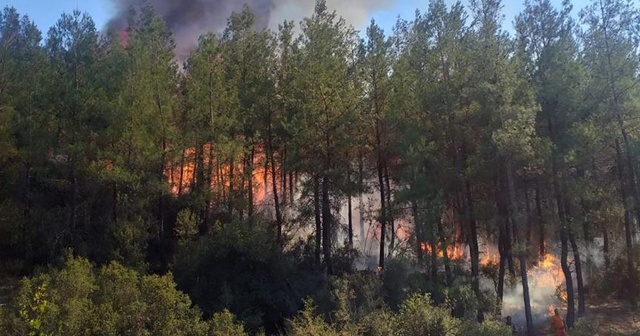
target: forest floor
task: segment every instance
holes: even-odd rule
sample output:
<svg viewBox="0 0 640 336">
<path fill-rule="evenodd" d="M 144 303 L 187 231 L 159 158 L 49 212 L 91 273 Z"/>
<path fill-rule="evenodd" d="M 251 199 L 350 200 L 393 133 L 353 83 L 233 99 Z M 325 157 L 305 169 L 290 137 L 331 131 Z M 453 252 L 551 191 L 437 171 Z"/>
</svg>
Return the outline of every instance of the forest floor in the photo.
<svg viewBox="0 0 640 336">
<path fill-rule="evenodd" d="M 588 306 L 585 316 L 587 324 L 580 329 L 589 329 L 577 334 L 575 329 L 570 335 L 599 336 L 640 336 L 640 309 L 636 311 L 632 311 L 627 303 L 616 300 L 608 300 L 605 302 L 596 303 L 594 298 Z M 537 331 L 537 335 L 550 336 L 554 335 L 549 325 L 541 325 Z"/>
<path fill-rule="evenodd" d="M 629 306 L 629 304 L 617 301 L 610 301 L 597 305 L 589 305 L 587 313 L 587 318 L 597 324 L 601 335 L 636 335 L 640 336 L 640 310 L 632 311 Z"/>
</svg>

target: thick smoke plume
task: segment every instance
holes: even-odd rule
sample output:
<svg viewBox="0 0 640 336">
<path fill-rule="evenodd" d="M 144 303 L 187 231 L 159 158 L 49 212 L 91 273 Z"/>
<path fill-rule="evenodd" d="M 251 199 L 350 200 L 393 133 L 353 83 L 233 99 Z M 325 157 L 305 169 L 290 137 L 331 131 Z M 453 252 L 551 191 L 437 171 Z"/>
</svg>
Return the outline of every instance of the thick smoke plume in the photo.
<svg viewBox="0 0 640 336">
<path fill-rule="evenodd" d="M 180 58 L 185 56 L 194 48 L 200 35 L 209 32 L 217 33 L 223 30 L 226 25 L 228 19 L 232 13 L 241 11 L 245 3 L 251 8 L 256 17 L 256 29 L 270 28 L 275 29 L 285 20 L 293 20 L 297 23 L 301 18 L 312 15 L 316 0 L 250 0 L 246 1 L 230 0 L 150 0 L 157 12 L 165 21 L 168 28 L 173 32 L 176 42 L 176 55 Z M 373 11 L 381 9 L 391 4 L 394 0 L 328 0 L 327 4 L 330 9 L 337 10 L 338 14 L 344 17 L 348 23 L 358 28 L 367 22 Z M 127 13 L 130 7 L 139 8 L 146 0 L 111 0 L 115 7 L 117 13 L 108 23 L 109 28 L 123 29 L 126 24 Z"/>
</svg>

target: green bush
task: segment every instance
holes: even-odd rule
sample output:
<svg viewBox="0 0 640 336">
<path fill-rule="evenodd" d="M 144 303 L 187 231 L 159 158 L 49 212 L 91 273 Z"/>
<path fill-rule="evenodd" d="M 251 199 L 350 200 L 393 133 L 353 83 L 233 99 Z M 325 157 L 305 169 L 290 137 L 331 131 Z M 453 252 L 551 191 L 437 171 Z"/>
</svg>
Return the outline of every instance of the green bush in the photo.
<svg viewBox="0 0 640 336">
<path fill-rule="evenodd" d="M 434 306 L 428 294 L 413 294 L 400 306 L 400 311 L 395 318 L 395 335 L 400 336 L 421 336 L 425 335 L 440 336 L 451 336 L 460 335 L 462 321 L 452 317 L 448 309 Z"/>
<path fill-rule="evenodd" d="M 208 335 L 211 336 L 223 335 L 228 336 L 243 336 L 247 335 L 244 330 L 243 324 L 235 321 L 235 316 L 226 309 L 221 312 L 214 314 L 209 322 L 208 331 Z"/>
<path fill-rule="evenodd" d="M 84 259 L 76 258 L 69 258 L 62 269 L 49 271 L 29 279 L 24 279 L 17 295 L 8 307 L 0 329 L 6 330 L 8 335 L 201 335 L 206 334 L 208 326 L 206 322 L 202 320 L 200 310 L 193 308 L 189 297 L 177 290 L 170 274 L 163 276 L 151 276 L 141 275 L 114 262 L 98 269 Z"/>
<path fill-rule="evenodd" d="M 266 225 L 238 222 L 218 226 L 210 235 L 179 245 L 174 270 L 175 278 L 179 288 L 187 293 L 204 312 L 206 316 L 227 309 L 241 321 L 249 332 L 254 332 L 263 327 L 267 333 L 277 333 L 284 327 L 286 319 L 293 317 L 302 307 L 303 298 L 311 297 L 317 302 L 323 313 L 327 313 L 332 309 L 327 277 L 318 269 L 312 268 L 310 264 L 300 263 L 293 252 L 283 252 L 273 234 Z"/>
</svg>

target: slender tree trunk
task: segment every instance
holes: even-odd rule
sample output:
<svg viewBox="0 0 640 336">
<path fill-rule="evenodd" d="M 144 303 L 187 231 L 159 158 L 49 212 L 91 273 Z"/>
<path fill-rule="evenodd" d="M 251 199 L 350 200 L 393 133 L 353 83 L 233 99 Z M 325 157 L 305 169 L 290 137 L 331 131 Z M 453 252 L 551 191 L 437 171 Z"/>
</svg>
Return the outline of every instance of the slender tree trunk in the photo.
<svg viewBox="0 0 640 336">
<path fill-rule="evenodd" d="M 271 168 L 272 189 L 273 193 L 274 205 L 276 217 L 277 237 L 279 243 L 282 248 L 284 242 L 282 229 L 283 221 L 280 206 L 280 202 L 278 192 L 278 180 L 276 167 L 276 163 L 274 155 L 273 142 L 273 137 L 272 133 L 271 122 L 269 122 L 268 133 L 267 155 L 268 155 L 266 162 L 270 162 Z M 267 178 L 266 170 L 265 173 L 265 182 Z"/>
<path fill-rule="evenodd" d="M 295 189 L 295 185 L 296 179 L 294 178 L 296 173 L 294 171 L 290 171 L 289 174 L 289 190 L 290 204 L 293 204 L 294 202 L 294 198 L 295 194 L 294 193 Z"/>
<path fill-rule="evenodd" d="M 412 198 L 411 203 L 411 212 L 413 220 L 415 237 L 416 242 L 415 248 L 417 260 L 419 265 L 423 265 L 424 254 L 423 247 L 423 243 L 427 244 L 424 239 L 424 235 L 422 227 L 419 223 L 418 214 L 418 206 L 416 200 Z"/>
<path fill-rule="evenodd" d="M 470 182 L 463 176 L 463 155 L 462 153 L 464 145 L 458 148 L 457 141 L 454 140 L 455 163 L 456 169 L 456 174 L 458 178 L 460 190 L 463 194 L 463 210 L 465 219 L 470 232 L 468 241 L 471 260 L 472 288 L 477 297 L 481 297 L 479 282 L 479 250 L 476 224 L 472 198 Z M 478 319 L 483 321 L 483 314 L 479 313 Z"/>
<path fill-rule="evenodd" d="M 567 311 L 566 324 L 569 328 L 572 327 L 575 319 L 575 303 L 573 281 L 571 271 L 569 267 L 567 259 L 569 246 L 568 221 L 567 214 L 565 210 L 564 191 L 558 180 L 558 172 L 557 153 L 553 152 L 552 155 L 551 166 L 552 164 L 552 179 L 555 197 L 556 201 L 557 213 L 561 229 L 561 267 L 565 277 L 567 296 Z M 547 117 L 547 125 L 553 144 L 557 143 L 557 137 L 554 126 L 553 121 L 551 117 Z"/>
<path fill-rule="evenodd" d="M 532 228 L 533 228 L 532 219 L 533 218 L 532 213 L 531 205 L 529 195 L 529 191 L 527 187 L 526 186 L 524 191 L 525 201 L 526 219 L 526 240 L 527 246 L 531 246 Z"/>
<path fill-rule="evenodd" d="M 287 149 L 286 145 L 285 145 L 282 151 L 282 157 L 280 161 L 280 182 L 282 193 L 282 206 L 286 206 L 288 201 L 287 190 L 288 192 L 287 183 L 287 174 L 285 168 L 285 162 L 287 153 Z"/>
<path fill-rule="evenodd" d="M 317 174 L 314 178 L 314 202 L 315 224 L 315 258 L 318 265 L 319 265 L 321 260 L 322 226 L 321 217 L 320 184 L 320 179 Z"/>
<path fill-rule="evenodd" d="M 446 234 L 440 218 L 435 221 L 437 221 L 437 228 L 442 247 L 443 253 L 443 259 L 445 270 L 446 281 L 448 285 L 451 285 L 453 281 L 450 259 L 447 252 L 448 246 Z"/>
<path fill-rule="evenodd" d="M 235 203 L 234 200 L 235 195 L 234 188 L 235 183 L 234 182 L 235 177 L 234 175 L 235 161 L 232 157 L 230 161 L 229 172 L 229 181 L 228 202 L 228 209 L 229 215 L 232 219 L 233 217 L 233 212 Z"/>
<path fill-rule="evenodd" d="M 366 238 L 365 225 L 365 213 L 363 192 L 364 180 L 364 165 L 363 161 L 364 161 L 362 154 L 359 155 L 358 169 L 359 192 L 358 199 L 359 220 L 360 232 L 360 239 L 363 250 L 365 247 Z"/>
<path fill-rule="evenodd" d="M 323 250 L 324 262 L 328 274 L 331 275 L 333 274 L 333 270 L 331 256 L 331 248 L 332 219 L 330 207 L 329 190 L 329 178 L 325 175 L 322 179 L 322 230 L 323 236 L 322 238 L 323 242 L 322 246 Z"/>
<path fill-rule="evenodd" d="M 479 250 L 477 228 L 474 209 L 470 182 L 466 181 L 465 195 L 468 218 L 470 229 L 470 243 L 469 241 L 471 260 L 472 285 L 474 292 L 479 299 L 482 295 L 480 290 L 479 279 Z M 484 319 L 484 315 L 482 311 L 479 311 L 478 319 L 481 323 Z"/>
<path fill-rule="evenodd" d="M 568 230 L 569 238 L 570 243 L 573 251 L 574 259 L 574 264 L 576 275 L 577 286 L 578 294 L 578 307 L 577 316 L 578 318 L 583 316 L 586 310 L 585 305 L 585 295 L 583 278 L 582 271 L 582 267 L 581 258 L 575 236 L 572 230 Z"/>
<path fill-rule="evenodd" d="M 387 220 L 390 226 L 390 236 L 389 253 L 392 253 L 395 248 L 395 222 L 392 210 L 391 197 L 390 176 L 389 178 L 388 164 L 385 164 L 384 167 L 385 182 L 386 188 L 386 195 L 387 199 L 386 200 L 387 204 L 386 208 L 387 212 Z"/>
<path fill-rule="evenodd" d="M 504 284 L 508 251 L 507 250 L 507 228 L 509 224 L 508 212 L 504 203 L 504 189 L 501 182 L 503 178 L 496 178 L 495 185 L 495 198 L 497 212 L 499 220 L 498 250 L 499 254 L 499 259 L 498 282 L 496 287 L 498 313 L 501 314 L 502 308 L 502 304 L 504 293 Z"/>
<path fill-rule="evenodd" d="M 609 270 L 611 264 L 609 254 L 609 236 L 608 232 L 607 227 L 606 225 L 602 225 L 603 243 L 603 250 L 605 266 L 606 269 Z M 629 220 L 626 217 L 625 220 Z"/>
<path fill-rule="evenodd" d="M 523 240 L 519 230 L 520 222 L 517 215 L 519 211 L 516 200 L 515 183 L 513 177 L 513 173 L 511 165 L 508 160 L 506 165 L 507 177 L 510 205 L 510 218 L 513 225 L 514 235 L 516 238 L 516 242 L 524 245 L 524 251 L 527 251 L 527 242 Z M 527 326 L 527 335 L 531 336 L 535 335 L 535 329 L 533 323 L 529 290 L 526 257 L 527 256 L 526 252 L 519 252 L 518 256 L 520 264 L 520 272 L 523 290 L 523 296 Z"/>
<path fill-rule="evenodd" d="M 504 294 L 504 284 L 506 269 L 505 265 L 507 258 L 506 259 L 505 242 L 506 239 L 505 234 L 504 225 L 506 225 L 506 218 L 504 218 L 499 228 L 499 238 L 498 247 L 500 259 L 499 258 L 498 282 L 496 291 L 497 293 L 497 307 L 499 315 L 501 315 L 502 309 L 502 305 Z"/>
<path fill-rule="evenodd" d="M 253 180 L 254 161 L 255 157 L 255 146 L 251 144 L 250 154 L 247 161 L 247 183 L 248 189 L 247 187 L 248 205 L 248 214 L 249 218 L 252 218 L 254 214 L 254 203 Z"/>
<path fill-rule="evenodd" d="M 575 304 L 573 282 L 570 268 L 567 261 L 568 255 L 568 229 L 565 227 L 561 227 L 561 267 L 564 274 L 566 283 L 567 299 L 567 308 L 566 325 L 570 328 L 573 326 L 575 318 Z"/>
<path fill-rule="evenodd" d="M 352 198 L 351 191 L 350 189 L 347 197 L 348 197 L 347 205 L 348 207 L 348 240 L 349 250 L 351 251 L 353 248 L 353 223 L 352 202 Z M 347 180 L 349 184 L 350 186 L 351 184 L 351 178 L 350 169 L 348 169 L 347 174 Z"/>
<path fill-rule="evenodd" d="M 536 181 L 536 193 L 535 198 L 537 218 L 538 218 L 539 234 L 539 253 L 540 261 L 544 261 L 546 254 L 545 227 L 543 217 L 541 202 L 541 196 L 539 183 L 540 182 Z"/>
<path fill-rule="evenodd" d="M 617 168 L 618 177 L 620 181 L 620 190 L 622 202 L 625 208 L 625 219 L 624 223 L 625 231 L 626 255 L 627 259 L 627 274 L 628 272 L 630 291 L 629 300 L 632 307 L 637 307 L 637 278 L 634 266 L 632 233 L 631 214 L 631 209 L 629 209 L 627 204 L 628 194 L 627 196 L 628 185 L 625 181 L 624 176 L 624 165 L 619 142 L 617 138 L 615 143 L 616 147 L 617 161 L 618 170 Z"/>
<path fill-rule="evenodd" d="M 378 181 L 380 196 L 380 208 L 381 212 L 380 217 L 380 229 L 379 252 L 379 263 L 378 267 L 381 271 L 384 269 L 386 236 L 386 226 L 388 218 L 387 199 L 385 191 L 386 186 L 385 181 L 385 173 L 384 175 L 385 164 L 382 151 L 382 137 L 379 117 L 376 121 L 375 129 L 377 160 L 377 167 Z M 376 113 L 380 112 L 376 104 L 375 109 Z M 375 103 L 377 103 L 376 99 Z"/>
<path fill-rule="evenodd" d="M 182 196 L 183 189 L 184 173 L 185 157 L 186 153 L 186 149 L 182 149 L 182 154 L 180 160 L 180 166 L 178 188 L 178 196 Z"/>
<path fill-rule="evenodd" d="M 380 270 L 384 270 L 385 254 L 385 249 L 386 227 L 387 216 L 386 205 L 385 188 L 383 172 L 383 166 L 382 159 L 379 155 L 377 167 L 379 186 L 380 191 L 381 209 L 380 221 L 379 258 L 379 262 L 378 266 Z"/>
<path fill-rule="evenodd" d="M 437 249 L 437 245 L 433 240 L 429 240 L 428 242 L 429 246 L 429 254 L 431 261 L 431 275 L 435 281 L 436 279 L 437 281 L 438 273 L 438 262 Z"/>
</svg>

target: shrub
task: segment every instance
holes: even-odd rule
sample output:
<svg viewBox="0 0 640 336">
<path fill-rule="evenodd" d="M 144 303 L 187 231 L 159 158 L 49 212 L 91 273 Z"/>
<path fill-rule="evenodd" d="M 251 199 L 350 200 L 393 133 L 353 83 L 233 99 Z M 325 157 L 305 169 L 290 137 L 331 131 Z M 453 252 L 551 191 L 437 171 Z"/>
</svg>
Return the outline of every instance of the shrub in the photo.
<svg viewBox="0 0 640 336">
<path fill-rule="evenodd" d="M 69 258 L 63 268 L 58 270 L 54 269 L 30 279 L 24 279 L 17 295 L 7 309 L 3 329 L 17 335 L 111 335 L 202 335 L 206 333 L 207 325 L 201 318 L 200 310 L 192 307 L 191 301 L 185 294 L 178 291 L 170 275 L 160 276 L 146 276 L 126 268 L 115 262 L 98 269 L 84 259 Z"/>
</svg>

